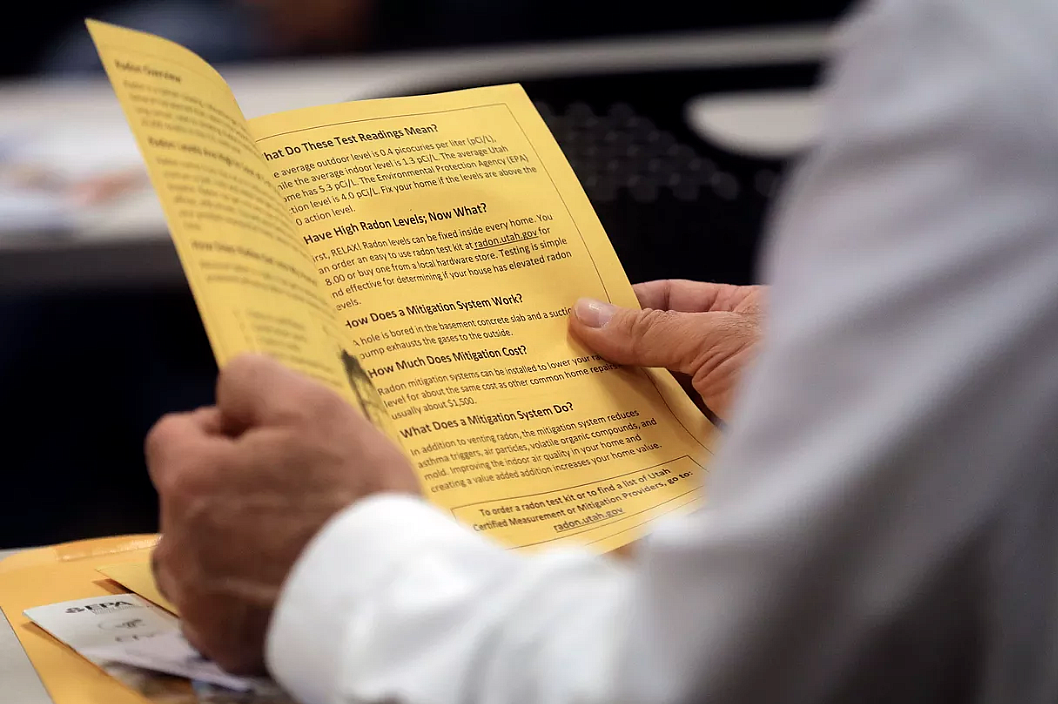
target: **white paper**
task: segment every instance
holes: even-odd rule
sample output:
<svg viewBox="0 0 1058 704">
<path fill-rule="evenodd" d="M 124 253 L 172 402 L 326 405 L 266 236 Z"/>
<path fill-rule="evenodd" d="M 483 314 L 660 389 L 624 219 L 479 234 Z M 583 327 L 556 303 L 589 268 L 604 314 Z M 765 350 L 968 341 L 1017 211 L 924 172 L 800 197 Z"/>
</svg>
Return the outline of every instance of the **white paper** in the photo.
<svg viewBox="0 0 1058 704">
<path fill-rule="evenodd" d="M 26 610 L 24 614 L 42 628 L 92 662 L 108 670 L 107 665 L 117 663 L 182 677 L 239 691 L 276 695 L 275 685 L 266 679 L 237 677 L 224 672 L 216 664 L 201 656 L 182 636 L 177 618 L 133 594 L 119 594 L 106 597 L 97 597 L 47 605 Z"/>
<path fill-rule="evenodd" d="M 254 688 L 253 683 L 248 679 L 227 674 L 214 663 L 200 655 L 186 640 L 180 632 L 176 631 L 157 635 L 149 638 L 87 648 L 78 652 L 91 660 L 102 660 L 122 663 L 206 682 L 241 691 L 248 691 Z"/>
<path fill-rule="evenodd" d="M 164 633 L 179 632 L 179 626 L 176 618 L 137 596 L 130 594 L 117 594 L 104 597 L 93 597 L 32 608 L 25 611 L 25 615 L 47 632 L 80 653 L 85 649 L 145 639 Z"/>
</svg>

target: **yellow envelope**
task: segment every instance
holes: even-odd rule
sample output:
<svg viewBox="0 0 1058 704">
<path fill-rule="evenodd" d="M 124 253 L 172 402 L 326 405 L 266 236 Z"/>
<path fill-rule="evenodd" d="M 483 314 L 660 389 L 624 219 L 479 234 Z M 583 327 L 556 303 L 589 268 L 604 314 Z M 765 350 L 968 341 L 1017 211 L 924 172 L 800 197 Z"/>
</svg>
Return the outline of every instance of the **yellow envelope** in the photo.
<svg viewBox="0 0 1058 704">
<path fill-rule="evenodd" d="M 157 536 L 137 535 L 82 541 L 25 551 L 0 561 L 0 606 L 55 704 L 143 704 L 148 700 L 125 686 L 36 626 L 23 613 L 24 609 L 70 600 L 125 592 L 126 590 L 96 571 L 102 566 L 112 567 L 126 563 L 149 563 L 149 555 L 157 541 Z"/>
<path fill-rule="evenodd" d="M 148 600 L 175 615 L 179 615 L 177 608 L 167 599 L 162 595 L 157 586 L 149 562 L 126 562 L 98 568 L 98 572 L 118 583 L 130 591 Z"/>
</svg>

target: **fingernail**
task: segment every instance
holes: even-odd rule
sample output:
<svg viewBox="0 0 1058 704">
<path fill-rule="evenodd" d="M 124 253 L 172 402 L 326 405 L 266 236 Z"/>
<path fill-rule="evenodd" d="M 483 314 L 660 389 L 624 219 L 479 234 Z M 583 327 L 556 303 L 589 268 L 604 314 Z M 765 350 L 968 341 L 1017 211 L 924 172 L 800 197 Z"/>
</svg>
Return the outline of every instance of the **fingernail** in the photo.
<svg viewBox="0 0 1058 704">
<path fill-rule="evenodd" d="M 613 316 L 617 308 L 616 306 L 599 300 L 587 298 L 581 298 L 576 303 L 574 307 L 574 311 L 579 321 L 585 325 L 592 328 L 600 328 L 606 325 Z"/>
</svg>

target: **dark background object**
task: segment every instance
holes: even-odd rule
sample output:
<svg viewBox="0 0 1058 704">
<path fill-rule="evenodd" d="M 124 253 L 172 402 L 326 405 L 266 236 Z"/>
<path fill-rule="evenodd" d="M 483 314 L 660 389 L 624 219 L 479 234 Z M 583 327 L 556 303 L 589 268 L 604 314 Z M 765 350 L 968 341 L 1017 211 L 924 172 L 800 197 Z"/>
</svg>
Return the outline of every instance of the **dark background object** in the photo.
<svg viewBox="0 0 1058 704">
<path fill-rule="evenodd" d="M 612 0 L 506 0 L 502 3 L 486 0 L 384 0 L 375 47 L 380 49 L 460 46 L 532 41 L 547 41 L 598 36 L 639 35 L 656 33 L 787 25 L 795 23 L 829 22 L 847 10 L 852 0 L 796 0 L 792 2 L 775 2 L 771 0 L 743 0 L 739 2 L 690 2 L 683 0 L 616 1 Z"/>
<path fill-rule="evenodd" d="M 370 29 L 360 33 L 358 52 L 381 52 L 470 46 L 668 32 L 772 26 L 795 23 L 832 21 L 851 5 L 851 0 L 807 0 L 779 3 L 768 0 L 749 0 L 741 2 L 687 2 L 683 0 L 652 0 L 648 2 L 614 2 L 610 0 L 506 0 L 500 4 L 490 0 L 373 0 L 377 7 Z M 82 21 L 87 16 L 117 21 L 184 42 L 204 35 L 204 45 L 192 47 L 210 61 L 240 61 L 289 55 L 319 55 L 319 45 L 286 52 L 259 34 L 260 2 L 248 0 L 57 0 L 46 3 L 19 3 L 17 25 L 9 25 L 4 42 L 0 43 L 0 77 L 26 75 L 48 65 L 48 55 L 62 48 L 63 43 L 85 39 Z M 219 43 L 210 38 L 217 26 L 238 27 L 238 36 Z M 173 14 L 185 13 L 187 23 L 173 23 Z M 343 53 L 340 46 L 327 46 L 326 54 Z M 175 28 L 176 37 L 162 25 Z M 182 31 L 189 24 L 192 32 Z"/>
<path fill-rule="evenodd" d="M 192 408 L 211 402 L 216 366 L 189 290 L 184 287 L 166 290 L 136 289 L 71 294 L 0 297 L 0 386 L 3 402 L 3 451 L 0 462 L 9 489 L 0 514 L 0 547 L 39 545 L 85 537 L 134 532 L 153 532 L 157 527 L 157 499 L 145 470 L 142 442 L 152 422 L 165 412 Z"/>
<path fill-rule="evenodd" d="M 701 140 L 688 126 L 685 116 L 687 102 L 698 96 L 727 92 L 809 87 L 816 81 L 817 64 L 663 71 L 523 82 L 584 186 L 632 282 L 664 278 L 684 278 L 739 284 L 753 283 L 755 264 L 766 207 L 777 189 L 783 162 L 737 154 Z"/>
</svg>

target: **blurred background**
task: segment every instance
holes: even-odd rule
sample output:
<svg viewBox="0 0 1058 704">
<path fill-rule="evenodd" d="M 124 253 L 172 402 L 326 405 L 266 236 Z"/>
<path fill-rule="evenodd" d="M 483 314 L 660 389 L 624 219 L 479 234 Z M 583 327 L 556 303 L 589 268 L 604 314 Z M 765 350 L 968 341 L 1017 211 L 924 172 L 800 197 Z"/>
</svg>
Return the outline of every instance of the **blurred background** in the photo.
<svg viewBox="0 0 1058 704">
<path fill-rule="evenodd" d="M 185 44 L 222 70 L 247 116 L 342 100 L 419 93 L 514 81 L 523 83 L 576 170 L 633 282 L 671 276 L 747 284 L 755 280 L 754 262 L 767 209 L 788 162 L 811 144 L 820 122 L 815 92 L 833 24 L 850 3 L 839 0 L 721 3 L 658 0 L 621 3 L 586 0 L 143 0 L 82 2 L 21 3 L 0 47 L 0 398 L 3 402 L 0 465 L 10 490 L 0 514 L 0 548 L 36 545 L 99 535 L 156 530 L 156 504 L 142 458 L 142 437 L 160 414 L 211 403 L 216 366 L 138 154 L 83 26 L 86 15 L 153 32 Z"/>
</svg>

